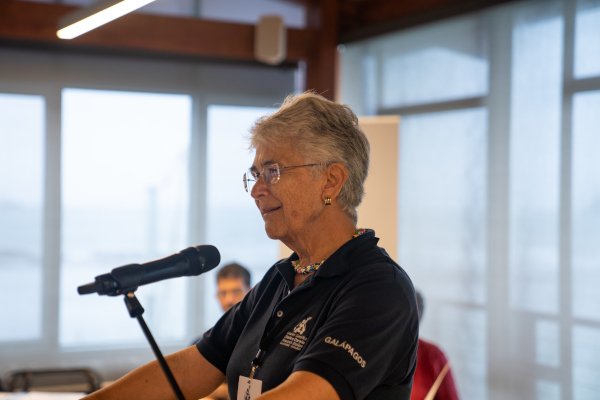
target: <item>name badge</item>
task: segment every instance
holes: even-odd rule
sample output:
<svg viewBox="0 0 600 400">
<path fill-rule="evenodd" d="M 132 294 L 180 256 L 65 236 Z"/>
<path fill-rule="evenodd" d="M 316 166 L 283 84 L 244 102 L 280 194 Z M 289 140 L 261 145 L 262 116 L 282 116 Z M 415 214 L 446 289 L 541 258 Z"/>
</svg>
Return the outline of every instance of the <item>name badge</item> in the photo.
<svg viewBox="0 0 600 400">
<path fill-rule="evenodd" d="M 253 400 L 257 398 L 261 395 L 262 385 L 262 381 L 260 380 L 248 378 L 249 377 L 240 376 L 239 379 L 237 395 L 237 400 Z"/>
</svg>

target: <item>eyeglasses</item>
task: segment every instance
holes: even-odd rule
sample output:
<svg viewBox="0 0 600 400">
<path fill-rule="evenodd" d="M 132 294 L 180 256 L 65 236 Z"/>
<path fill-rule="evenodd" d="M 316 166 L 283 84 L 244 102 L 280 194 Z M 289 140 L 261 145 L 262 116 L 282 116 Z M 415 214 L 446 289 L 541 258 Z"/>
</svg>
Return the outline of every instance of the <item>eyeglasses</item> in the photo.
<svg viewBox="0 0 600 400">
<path fill-rule="evenodd" d="M 280 166 L 276 163 L 265 165 L 262 171 L 258 171 L 254 169 L 250 168 L 248 172 L 244 173 L 243 178 L 244 188 L 246 192 L 250 192 L 254 183 L 258 181 L 258 179 L 262 177 L 263 181 L 267 184 L 274 184 L 278 182 L 280 178 L 281 172 L 284 170 L 297 168 L 315 166 L 320 165 L 319 163 L 315 163 L 291 166 Z"/>
</svg>

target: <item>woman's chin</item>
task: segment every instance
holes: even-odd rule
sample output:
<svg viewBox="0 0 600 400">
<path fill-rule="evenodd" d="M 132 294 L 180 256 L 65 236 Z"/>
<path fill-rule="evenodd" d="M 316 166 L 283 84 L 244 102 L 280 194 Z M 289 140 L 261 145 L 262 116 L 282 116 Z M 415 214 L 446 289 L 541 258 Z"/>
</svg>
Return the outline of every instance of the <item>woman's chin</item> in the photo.
<svg viewBox="0 0 600 400">
<path fill-rule="evenodd" d="M 265 223 L 265 231 L 268 237 L 275 240 L 279 239 L 279 236 L 276 229 L 270 224 L 269 223 Z"/>
<path fill-rule="evenodd" d="M 266 222 L 268 223 L 265 223 L 265 231 L 267 235 L 270 239 L 277 240 L 281 240 L 284 236 L 284 229 L 280 226 L 270 223 Z"/>
</svg>

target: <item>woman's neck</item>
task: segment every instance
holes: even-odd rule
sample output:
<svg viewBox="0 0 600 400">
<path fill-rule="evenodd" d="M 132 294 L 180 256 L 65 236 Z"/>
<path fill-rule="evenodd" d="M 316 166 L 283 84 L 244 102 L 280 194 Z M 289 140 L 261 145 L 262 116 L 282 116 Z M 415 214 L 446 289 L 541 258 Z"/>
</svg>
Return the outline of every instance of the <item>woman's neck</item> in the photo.
<svg viewBox="0 0 600 400">
<path fill-rule="evenodd" d="M 356 229 L 355 225 L 348 217 L 343 220 L 339 220 L 320 229 L 319 228 L 298 237 L 293 243 L 287 244 L 291 249 L 295 251 L 299 258 L 299 265 L 306 266 L 315 263 L 321 262 L 326 259 L 344 244 L 352 238 Z"/>
</svg>

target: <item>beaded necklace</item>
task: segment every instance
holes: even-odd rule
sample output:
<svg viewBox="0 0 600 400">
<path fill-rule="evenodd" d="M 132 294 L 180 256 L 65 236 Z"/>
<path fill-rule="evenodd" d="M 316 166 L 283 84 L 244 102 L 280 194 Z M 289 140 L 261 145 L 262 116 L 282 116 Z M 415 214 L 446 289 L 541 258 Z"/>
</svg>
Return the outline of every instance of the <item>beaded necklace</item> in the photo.
<svg viewBox="0 0 600 400">
<path fill-rule="evenodd" d="M 295 270 L 296 274 L 305 275 L 313 272 L 318 270 L 321 265 L 325 262 L 325 259 L 321 261 L 313 263 L 303 267 L 300 264 L 299 260 L 294 260 L 291 262 L 294 270 Z M 357 229 L 354 233 L 352 238 L 355 238 L 365 233 L 366 229 Z"/>
</svg>

